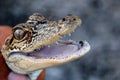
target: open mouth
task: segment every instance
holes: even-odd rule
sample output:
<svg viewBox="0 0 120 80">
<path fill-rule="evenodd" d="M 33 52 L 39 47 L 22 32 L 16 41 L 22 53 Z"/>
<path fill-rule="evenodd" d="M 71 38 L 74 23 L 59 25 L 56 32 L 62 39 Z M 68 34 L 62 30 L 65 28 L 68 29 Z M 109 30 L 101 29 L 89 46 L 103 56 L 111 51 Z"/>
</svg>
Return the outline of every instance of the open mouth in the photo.
<svg viewBox="0 0 120 80">
<path fill-rule="evenodd" d="M 74 41 L 70 40 L 66 41 L 58 41 L 58 43 L 55 43 L 48 46 L 45 46 L 39 49 L 35 49 L 34 51 L 25 53 L 23 52 L 12 52 L 8 57 L 8 58 L 18 55 L 29 57 L 31 57 L 35 59 L 56 59 L 54 60 L 60 59 L 58 60 L 62 59 L 66 59 L 69 58 L 73 56 L 77 58 L 78 58 L 88 52 L 86 51 L 89 51 L 90 47 L 88 43 L 85 41 L 81 41 L 78 43 Z"/>
<path fill-rule="evenodd" d="M 8 39 L 8 41 L 9 45 L 6 45 L 5 48 L 5 52 L 3 52 L 5 57 L 6 62 L 11 69 L 15 72 L 23 74 L 27 74 L 31 72 L 45 68 L 46 68 L 62 64 L 72 61 L 81 57 L 87 53 L 90 49 L 90 46 L 88 42 L 87 41 L 83 41 L 77 42 L 70 40 L 65 41 L 61 40 L 60 42 L 59 38 L 64 35 L 69 34 L 81 24 L 81 21 L 79 17 L 73 15 L 69 15 L 67 16 L 61 20 L 57 21 L 51 21 L 45 24 L 46 25 L 39 23 L 41 24 L 37 24 L 34 26 L 32 26 L 27 23 L 23 24 L 19 24 L 16 26 L 15 26 L 13 31 L 14 33 L 13 37 L 10 38 L 12 39 Z M 28 27 L 28 26 L 32 27 L 30 30 Z M 59 43 L 54 43 L 57 41 Z M 40 47 L 40 48 L 37 47 L 41 46 Z"/>
<path fill-rule="evenodd" d="M 74 42 L 76 41 L 59 41 L 58 44 L 55 44 L 55 43 L 48 46 L 45 46 L 39 49 L 33 50 L 35 51 L 24 53 L 26 52 L 11 52 L 11 53 L 8 57 L 7 63 L 10 68 L 14 71 L 15 68 L 15 72 L 20 73 L 24 73 L 33 71 L 44 68 L 55 66 L 69 62 L 79 58 L 86 54 L 90 49 L 90 46 L 88 42 L 86 41 Z M 12 64 L 9 64 L 10 63 Z"/>
</svg>

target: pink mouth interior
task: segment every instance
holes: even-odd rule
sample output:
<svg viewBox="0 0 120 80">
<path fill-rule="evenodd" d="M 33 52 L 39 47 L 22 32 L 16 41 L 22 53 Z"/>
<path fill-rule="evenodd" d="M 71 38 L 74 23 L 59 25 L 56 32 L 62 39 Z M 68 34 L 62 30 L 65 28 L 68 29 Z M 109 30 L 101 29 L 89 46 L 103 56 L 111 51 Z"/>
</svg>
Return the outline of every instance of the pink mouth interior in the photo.
<svg viewBox="0 0 120 80">
<path fill-rule="evenodd" d="M 31 56 L 38 56 L 42 58 L 55 58 L 59 59 L 60 58 L 64 58 L 68 57 L 72 54 L 79 50 L 80 47 L 81 46 L 74 43 L 72 43 L 68 44 L 64 43 L 62 44 L 55 44 L 51 45 L 48 47 L 49 46 L 44 47 L 39 50 L 35 51 L 31 53 L 27 53 Z"/>
<path fill-rule="evenodd" d="M 24 55 L 29 57 L 33 57 L 37 59 L 38 58 L 39 60 L 39 58 L 43 59 L 41 58 L 47 59 L 45 58 L 49 59 L 47 58 L 52 59 L 61 59 L 66 58 L 76 53 L 77 56 L 78 55 L 80 54 L 77 54 L 77 50 L 78 51 L 82 48 L 81 44 L 71 41 L 67 41 L 65 42 L 61 42 L 57 44 L 53 44 L 48 46 L 45 46 L 39 49 L 37 49 L 34 51 L 26 53 L 22 52 L 12 52 L 9 56 L 9 57 L 13 55 Z"/>
</svg>

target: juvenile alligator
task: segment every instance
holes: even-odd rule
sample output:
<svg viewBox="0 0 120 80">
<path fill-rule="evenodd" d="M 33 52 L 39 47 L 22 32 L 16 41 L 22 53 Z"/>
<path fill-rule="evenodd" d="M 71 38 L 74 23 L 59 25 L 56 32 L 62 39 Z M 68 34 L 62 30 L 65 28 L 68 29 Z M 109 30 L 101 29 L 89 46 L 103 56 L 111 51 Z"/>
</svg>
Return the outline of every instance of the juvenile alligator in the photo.
<svg viewBox="0 0 120 80">
<path fill-rule="evenodd" d="M 19 24 L 14 27 L 13 28 L 13 34 L 7 38 L 2 50 L 1 50 L 7 64 L 14 72 L 21 74 L 27 74 L 29 75 L 31 80 L 35 80 L 37 79 L 37 75 L 39 75 L 43 68 L 51 67 L 75 60 L 86 54 L 90 49 L 90 45 L 85 41 L 81 41 L 80 44 L 77 42 L 70 40 L 65 41 L 61 40 L 61 37 L 64 35 L 69 34 L 75 30 L 81 23 L 81 19 L 79 17 L 72 15 L 68 15 L 63 18 L 63 19 L 56 21 L 51 21 L 47 20 L 44 16 L 38 13 L 34 13 L 34 14 L 30 16 L 28 20 L 24 23 Z M 33 79 L 32 75 L 36 74 L 37 72 L 37 74 Z"/>
</svg>

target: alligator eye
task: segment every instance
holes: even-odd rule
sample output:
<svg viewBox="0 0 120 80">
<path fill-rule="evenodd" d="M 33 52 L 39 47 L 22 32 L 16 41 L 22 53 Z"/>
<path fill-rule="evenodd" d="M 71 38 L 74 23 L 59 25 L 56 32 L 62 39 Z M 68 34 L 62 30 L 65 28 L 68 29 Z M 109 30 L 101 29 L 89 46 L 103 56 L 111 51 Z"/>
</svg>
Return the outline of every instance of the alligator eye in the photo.
<svg viewBox="0 0 120 80">
<path fill-rule="evenodd" d="M 18 28 L 14 30 L 13 34 L 15 38 L 15 39 L 19 40 L 23 39 L 26 33 L 26 31 L 22 30 L 24 29 Z"/>
</svg>

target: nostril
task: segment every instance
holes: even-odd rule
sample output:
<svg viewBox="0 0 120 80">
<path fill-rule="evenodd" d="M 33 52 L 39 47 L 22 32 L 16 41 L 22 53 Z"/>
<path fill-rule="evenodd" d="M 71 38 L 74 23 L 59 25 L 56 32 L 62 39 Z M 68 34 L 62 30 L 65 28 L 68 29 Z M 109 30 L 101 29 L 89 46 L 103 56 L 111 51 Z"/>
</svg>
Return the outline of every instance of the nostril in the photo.
<svg viewBox="0 0 120 80">
<path fill-rule="evenodd" d="M 73 21 L 76 21 L 76 18 L 73 18 Z"/>
<path fill-rule="evenodd" d="M 65 21 L 67 19 L 63 18 L 62 21 Z"/>
</svg>

